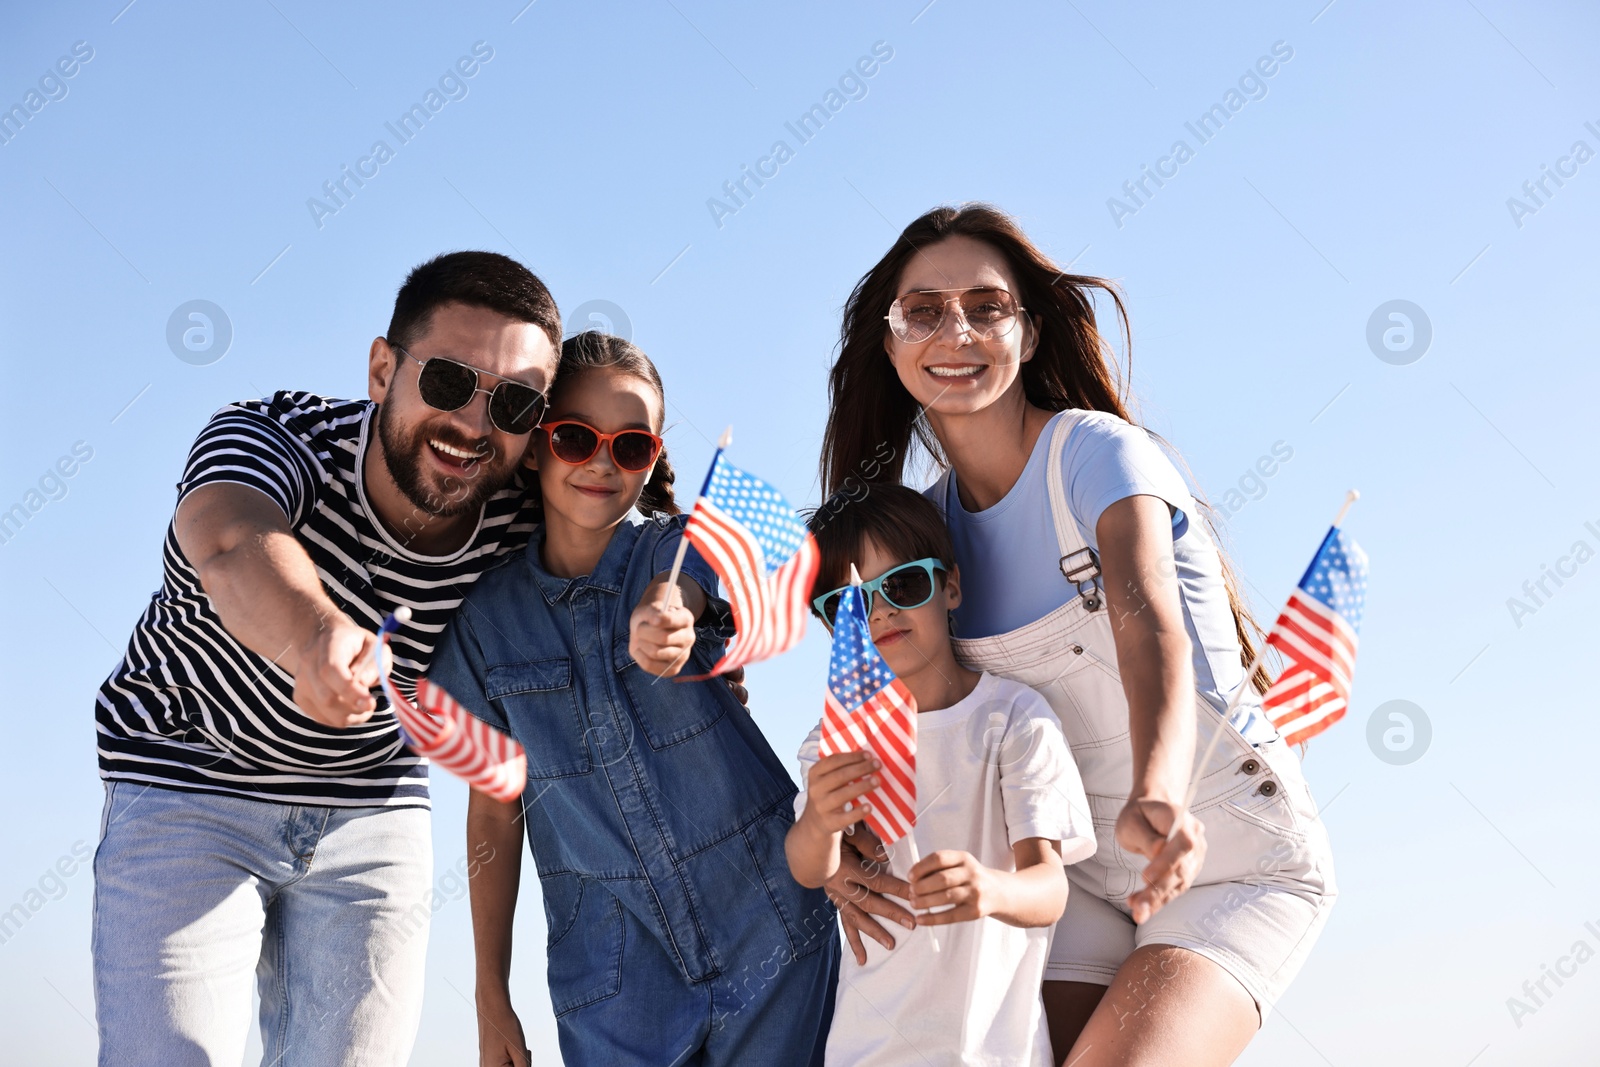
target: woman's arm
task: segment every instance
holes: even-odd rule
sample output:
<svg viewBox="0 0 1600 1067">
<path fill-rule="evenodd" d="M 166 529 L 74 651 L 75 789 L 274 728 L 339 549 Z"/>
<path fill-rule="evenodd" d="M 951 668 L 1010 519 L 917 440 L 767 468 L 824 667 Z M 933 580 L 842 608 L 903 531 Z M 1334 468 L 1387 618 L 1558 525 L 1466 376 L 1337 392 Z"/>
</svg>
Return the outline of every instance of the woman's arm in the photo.
<svg viewBox="0 0 1600 1067">
<path fill-rule="evenodd" d="M 967 851 L 941 850 L 926 857 L 911 869 L 912 906 L 919 909 L 954 904 L 949 910 L 917 916 L 918 925 L 938 925 L 969 921 L 987 916 L 1020 928 L 1052 926 L 1063 914 L 1069 892 L 1058 843 L 1044 838 L 1027 838 L 1013 845 L 1014 871 L 1001 871 L 982 865 Z"/>
<path fill-rule="evenodd" d="M 1133 789 L 1115 827 L 1120 845 L 1151 860 L 1143 874 L 1147 885 L 1127 898 L 1136 922 L 1141 922 L 1189 887 L 1206 855 L 1202 826 L 1182 808 L 1194 757 L 1195 722 L 1192 647 L 1184 620 L 1173 557 L 1171 515 L 1168 504 L 1156 496 L 1137 495 L 1108 506 L 1095 526 L 1104 584 L 1120 672 L 1129 708 L 1133 769 Z"/>
<path fill-rule="evenodd" d="M 867 959 L 863 936 L 870 938 L 889 950 L 896 948 L 896 940 L 874 916 L 891 920 L 911 931 L 916 925 L 915 914 L 888 898 L 893 896 L 905 902 L 910 898 L 909 884 L 892 874 L 884 846 L 865 824 L 857 824 L 855 833 L 844 833 L 839 853 L 840 867 L 824 886 L 838 911 L 846 942 L 858 964 L 865 966 Z"/>
<path fill-rule="evenodd" d="M 523 829 L 521 801 L 504 803 L 475 790 L 470 793 L 467 823 L 467 855 L 490 857 L 469 880 L 476 968 L 476 993 L 481 1067 L 527 1067 L 525 1037 L 511 1003 L 509 981 L 512 952 L 513 919 L 519 890 Z"/>
</svg>

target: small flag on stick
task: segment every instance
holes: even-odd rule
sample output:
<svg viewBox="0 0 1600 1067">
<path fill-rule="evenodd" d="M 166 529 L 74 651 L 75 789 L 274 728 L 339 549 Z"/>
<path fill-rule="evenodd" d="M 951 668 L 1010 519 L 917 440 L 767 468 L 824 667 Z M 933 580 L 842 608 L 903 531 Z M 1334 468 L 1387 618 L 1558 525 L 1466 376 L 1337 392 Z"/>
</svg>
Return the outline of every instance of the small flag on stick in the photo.
<svg viewBox="0 0 1600 1067">
<path fill-rule="evenodd" d="M 1362 549 L 1336 525 L 1331 528 L 1265 642 L 1279 649 L 1289 663 L 1265 695 L 1262 707 L 1289 745 L 1299 744 L 1327 729 L 1346 714 L 1353 676 L 1368 573 L 1368 561 Z"/>
<path fill-rule="evenodd" d="M 1360 494 L 1351 489 L 1313 559 L 1261 647 L 1256 650 L 1222 716 L 1227 723 L 1244 695 L 1254 689 L 1252 680 L 1268 646 L 1280 648 L 1289 664 L 1263 698 L 1263 709 L 1288 744 L 1300 744 L 1336 723 L 1347 711 L 1368 576 L 1368 560 L 1363 550 L 1340 529 L 1340 523 Z M 1201 776 L 1215 751 L 1225 726 L 1212 731 L 1211 740 L 1192 773 L 1184 807 L 1186 811 L 1192 806 Z M 1181 821 L 1175 820 L 1168 837 L 1176 833 Z"/>
<path fill-rule="evenodd" d="M 520 796 L 528 780 L 525 750 L 517 741 L 469 713 L 444 690 L 425 678 L 419 680 L 415 705 L 394 687 L 382 653 L 391 635 L 412 617 L 409 607 L 402 606 L 382 623 L 375 652 L 382 685 L 405 740 L 414 751 L 466 781 L 469 785 L 499 800 L 508 801 Z"/>
<path fill-rule="evenodd" d="M 730 430 L 723 435 L 700 495 L 693 506 L 664 595 L 670 599 L 687 545 L 692 544 L 723 581 L 734 617 L 735 635 L 709 677 L 783 653 L 798 643 L 806 630 L 810 590 L 820 561 L 815 539 L 782 496 L 768 484 L 732 465 L 723 455 L 732 435 Z"/>
<path fill-rule="evenodd" d="M 872 808 L 865 821 L 886 846 L 909 834 L 915 825 L 916 791 L 917 708 L 913 695 L 888 667 L 873 644 L 857 573 L 852 565 L 852 587 L 843 594 L 835 618 L 825 706 L 821 727 L 819 754 L 824 757 L 845 752 L 869 750 L 881 762 L 881 785 L 866 797 Z"/>
</svg>

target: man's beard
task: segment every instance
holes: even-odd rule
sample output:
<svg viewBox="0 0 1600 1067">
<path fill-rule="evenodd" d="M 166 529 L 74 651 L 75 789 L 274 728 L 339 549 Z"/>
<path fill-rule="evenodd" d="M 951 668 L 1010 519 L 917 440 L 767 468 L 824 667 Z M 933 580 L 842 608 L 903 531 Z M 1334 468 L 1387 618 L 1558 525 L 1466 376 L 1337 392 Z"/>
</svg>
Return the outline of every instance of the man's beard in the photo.
<svg viewBox="0 0 1600 1067">
<path fill-rule="evenodd" d="M 419 427 L 409 434 L 404 434 L 393 418 L 390 405 L 379 403 L 377 423 L 386 469 L 405 497 L 417 508 L 430 516 L 448 518 L 477 510 L 489 498 L 510 484 L 516 475 L 517 459 L 510 457 L 498 457 L 487 441 L 464 442 L 448 432 Z M 447 477 L 442 491 L 433 491 L 425 483 L 422 470 L 424 450 L 429 449 L 430 439 L 470 452 L 482 453 L 482 458 L 457 477 Z"/>
</svg>

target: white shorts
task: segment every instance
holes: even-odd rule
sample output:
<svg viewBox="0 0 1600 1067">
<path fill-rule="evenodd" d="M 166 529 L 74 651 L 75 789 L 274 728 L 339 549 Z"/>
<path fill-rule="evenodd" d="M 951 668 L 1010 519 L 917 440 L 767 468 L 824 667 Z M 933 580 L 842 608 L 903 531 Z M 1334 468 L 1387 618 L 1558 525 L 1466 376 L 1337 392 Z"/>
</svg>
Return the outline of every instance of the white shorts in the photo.
<svg viewBox="0 0 1600 1067">
<path fill-rule="evenodd" d="M 1140 887 L 1144 858 L 1107 843 L 1117 812 L 1110 803 L 1092 812 L 1102 846 L 1093 858 L 1066 868 L 1071 886 L 1065 913 L 1055 929 L 1045 979 L 1108 985 L 1132 950 L 1149 944 L 1182 947 L 1212 960 L 1235 977 L 1254 998 L 1263 1021 L 1305 961 L 1336 900 L 1337 891 L 1328 839 L 1294 752 L 1279 739 L 1254 751 L 1255 769 L 1247 756 L 1240 760 L 1241 787 L 1195 809 L 1205 828 L 1209 851 L 1196 883 L 1142 924 L 1135 925 L 1125 902 L 1127 894 Z"/>
</svg>

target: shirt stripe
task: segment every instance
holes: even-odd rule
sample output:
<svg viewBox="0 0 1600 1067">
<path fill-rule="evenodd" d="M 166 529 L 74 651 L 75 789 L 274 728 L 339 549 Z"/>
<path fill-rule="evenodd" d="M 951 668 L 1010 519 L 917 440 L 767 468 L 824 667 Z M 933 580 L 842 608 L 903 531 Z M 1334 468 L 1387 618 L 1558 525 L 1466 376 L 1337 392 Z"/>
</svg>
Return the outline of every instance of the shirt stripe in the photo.
<svg viewBox="0 0 1600 1067">
<path fill-rule="evenodd" d="M 99 689 L 96 705 L 97 750 L 102 777 L 279 802 L 334 806 L 428 806 L 427 761 L 406 749 L 384 696 L 370 721 L 347 729 L 328 728 L 307 717 L 293 702 L 293 677 L 235 640 L 223 626 L 169 525 L 163 547 L 163 582 L 131 634 L 124 658 Z M 269 397 L 232 404 L 215 413 L 194 442 L 178 489 L 179 499 L 202 484 L 243 484 L 263 492 L 283 510 L 332 599 L 359 624 L 375 629 L 386 615 L 405 604 L 414 618 L 393 640 L 395 686 L 410 700 L 439 637 L 473 582 L 508 554 L 525 546 L 537 518 L 536 508 L 519 479 L 485 503 L 478 528 L 464 548 L 444 558 L 412 553 L 377 523 L 366 502 L 359 474 L 377 408 L 372 402 L 326 399 L 306 392 L 281 391 Z"/>
</svg>

